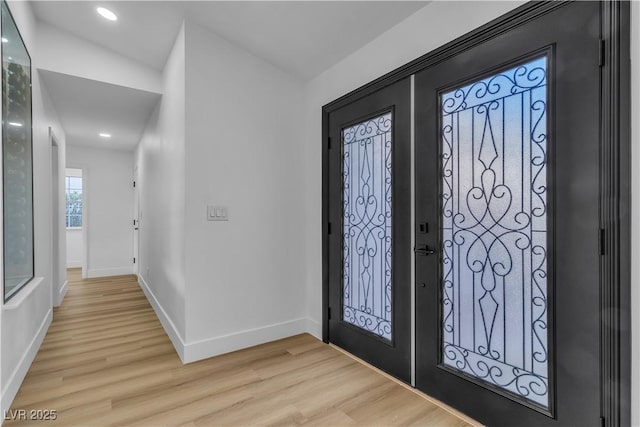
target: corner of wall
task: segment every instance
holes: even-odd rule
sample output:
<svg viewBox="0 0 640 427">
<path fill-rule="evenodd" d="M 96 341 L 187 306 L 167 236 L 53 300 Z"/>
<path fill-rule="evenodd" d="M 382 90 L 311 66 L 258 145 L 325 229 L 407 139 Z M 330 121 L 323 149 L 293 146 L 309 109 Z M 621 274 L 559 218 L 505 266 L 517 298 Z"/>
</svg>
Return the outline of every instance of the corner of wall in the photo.
<svg viewBox="0 0 640 427">
<path fill-rule="evenodd" d="M 36 59 L 35 68 L 87 79 L 94 80 L 153 93 L 161 93 L 161 72 L 155 68 L 144 64 L 79 37 L 62 28 L 57 27 L 41 21 L 37 21 L 36 41 L 39 54 Z M 30 3 L 25 1 L 20 3 Z"/>
<path fill-rule="evenodd" d="M 185 343 L 177 328 L 165 310 L 162 306 L 145 280 L 141 275 L 138 275 L 138 282 L 142 290 L 155 312 L 177 353 L 183 363 L 188 363 L 185 358 Z"/>
<path fill-rule="evenodd" d="M 54 306 L 58 308 L 61 304 L 63 300 L 66 295 L 68 288 L 68 282 L 66 279 L 55 297 Z"/>
<path fill-rule="evenodd" d="M 184 217 L 185 205 L 184 201 L 185 185 L 184 172 L 185 130 L 185 54 L 183 21 L 162 71 L 162 95 L 148 120 L 134 156 L 134 162 L 137 169 L 136 181 L 139 194 L 139 211 L 138 281 L 147 299 L 156 313 L 180 358 L 184 361 L 185 347 L 185 306 Z M 163 212 L 163 215 L 146 214 L 152 212 Z"/>
<path fill-rule="evenodd" d="M 293 320 L 242 331 L 235 332 L 230 334 L 187 343 L 184 349 L 183 363 L 189 363 L 223 354 L 300 334 L 307 332 L 308 324 L 306 317 Z"/>
<path fill-rule="evenodd" d="M 302 168 L 299 161 L 302 150 L 300 143 L 304 87 L 297 78 L 197 23 L 185 21 L 186 65 L 186 115 L 185 174 L 186 178 L 185 201 L 187 208 L 185 213 L 186 333 L 185 362 L 197 360 L 306 332 L 309 323 L 306 317 L 304 283 L 302 224 L 303 208 L 300 202 L 305 190 L 301 182 Z M 229 207 L 229 221 L 211 223 L 205 219 L 206 206 L 216 204 Z M 258 257 L 245 256 L 247 244 Z M 269 218 L 266 226 L 260 218 Z"/>
<path fill-rule="evenodd" d="M 307 316 L 306 321 L 306 332 L 313 336 L 319 340 L 322 341 L 322 326 L 321 322 L 318 321 Z"/>
</svg>

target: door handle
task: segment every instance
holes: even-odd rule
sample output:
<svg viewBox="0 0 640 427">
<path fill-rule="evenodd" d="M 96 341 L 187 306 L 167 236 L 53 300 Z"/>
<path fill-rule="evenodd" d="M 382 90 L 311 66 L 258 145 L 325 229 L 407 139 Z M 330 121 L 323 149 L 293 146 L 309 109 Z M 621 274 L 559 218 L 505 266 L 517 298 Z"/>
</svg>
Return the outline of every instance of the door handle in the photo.
<svg viewBox="0 0 640 427">
<path fill-rule="evenodd" d="M 428 245 L 426 245 L 422 248 L 414 248 L 414 253 L 417 255 L 426 256 L 435 254 L 436 252 L 435 250 L 429 249 Z"/>
</svg>

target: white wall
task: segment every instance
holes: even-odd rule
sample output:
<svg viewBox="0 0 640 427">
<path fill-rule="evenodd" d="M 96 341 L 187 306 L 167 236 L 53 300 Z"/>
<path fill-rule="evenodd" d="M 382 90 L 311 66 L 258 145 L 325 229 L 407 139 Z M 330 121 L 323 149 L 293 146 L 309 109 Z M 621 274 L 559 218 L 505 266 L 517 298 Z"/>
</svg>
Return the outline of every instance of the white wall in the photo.
<svg viewBox="0 0 640 427">
<path fill-rule="evenodd" d="M 194 23 L 186 22 L 187 137 L 186 152 L 186 235 L 187 313 L 187 358 L 192 361 L 307 330 L 304 296 L 303 186 L 299 178 L 303 174 L 301 134 L 303 84 L 295 78 L 245 51 Z M 229 222 L 207 222 L 206 217 L 207 204 L 229 206 Z"/>
<path fill-rule="evenodd" d="M 82 228 L 66 228 L 66 245 L 67 249 L 66 253 L 67 257 L 66 264 L 66 268 L 82 268 L 83 248 L 83 232 Z"/>
<path fill-rule="evenodd" d="M 0 390 L 0 409 L 4 411 L 9 407 L 37 351 L 51 321 L 54 287 L 63 274 L 56 280 L 52 280 L 51 219 L 51 167 L 49 134 L 49 126 L 53 127 L 59 139 L 61 159 L 58 170 L 64 170 L 64 135 L 47 93 L 41 85 L 39 76 L 35 69 L 38 65 L 38 56 L 35 45 L 35 20 L 29 3 L 11 1 L 9 5 L 23 39 L 31 55 L 34 69 L 32 75 L 33 113 L 34 219 L 35 279 L 18 293 L 9 303 L 3 305 L 0 314 Z"/>
<path fill-rule="evenodd" d="M 132 221 L 133 217 L 133 171 L 134 159 L 133 152 L 117 150 L 92 148 L 68 145 L 66 155 L 68 167 L 83 169 L 83 225 L 86 235 L 85 248 L 87 271 L 87 277 L 101 277 L 133 273 Z"/>
<path fill-rule="evenodd" d="M 140 209 L 139 226 L 139 277 L 144 291 L 157 313 L 179 354 L 183 358 L 185 330 L 185 266 L 184 243 L 185 181 L 185 40 L 184 27 L 180 31 L 164 68 L 162 88 L 163 96 L 150 118 L 136 153 Z"/>
<path fill-rule="evenodd" d="M 126 87 L 130 87 L 155 93 L 162 93 L 162 77 L 159 71 L 102 47 L 77 37 L 67 32 L 40 21 L 37 21 L 37 42 L 39 67 L 43 69 Z"/>
<path fill-rule="evenodd" d="M 137 153 L 140 196 L 140 276 L 143 287 L 182 359 L 187 362 L 305 331 L 307 327 L 304 304 L 302 218 L 302 183 L 293 177 L 300 176 L 302 147 L 299 143 L 302 100 L 302 82 L 191 22 L 186 22 L 180 32 L 164 70 L 164 96 L 149 122 Z M 230 221 L 206 222 L 206 204 L 223 204 L 229 207 Z"/>
</svg>

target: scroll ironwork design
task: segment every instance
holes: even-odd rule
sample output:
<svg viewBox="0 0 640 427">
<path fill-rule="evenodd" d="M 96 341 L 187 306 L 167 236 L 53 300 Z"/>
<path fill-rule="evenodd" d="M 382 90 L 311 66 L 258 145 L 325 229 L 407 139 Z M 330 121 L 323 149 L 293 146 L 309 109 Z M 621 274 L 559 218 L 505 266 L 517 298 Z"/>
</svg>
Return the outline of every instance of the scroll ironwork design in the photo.
<svg viewBox="0 0 640 427">
<path fill-rule="evenodd" d="M 544 407 L 549 405 L 547 279 L 547 58 L 543 56 L 441 94 L 442 208 L 443 233 L 442 248 L 442 308 L 443 364 Z"/>
<path fill-rule="evenodd" d="M 392 144 L 392 114 L 390 112 L 347 128 L 342 131 L 343 149 L 343 307 L 342 320 L 388 340 L 392 340 Z"/>
</svg>

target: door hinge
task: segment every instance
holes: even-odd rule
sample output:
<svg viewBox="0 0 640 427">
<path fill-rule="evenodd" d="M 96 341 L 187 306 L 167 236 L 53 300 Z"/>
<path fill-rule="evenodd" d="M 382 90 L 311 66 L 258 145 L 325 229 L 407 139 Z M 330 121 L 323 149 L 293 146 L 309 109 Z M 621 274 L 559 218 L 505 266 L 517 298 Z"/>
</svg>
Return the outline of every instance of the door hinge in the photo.
<svg viewBox="0 0 640 427">
<path fill-rule="evenodd" d="M 134 265 L 136 263 L 136 259 L 134 256 L 133 261 Z"/>
<path fill-rule="evenodd" d="M 328 307 L 328 318 L 330 321 L 331 317 L 331 307 Z"/>
<path fill-rule="evenodd" d="M 606 254 L 605 247 L 605 237 L 606 237 L 605 233 L 605 229 L 600 229 L 599 232 L 599 249 L 600 255 L 604 255 Z"/>
<path fill-rule="evenodd" d="M 327 234 L 331 234 L 332 230 L 332 223 L 330 222 L 328 222 L 327 227 Z"/>
<path fill-rule="evenodd" d="M 606 423 L 605 424 L 605 419 L 604 417 L 600 417 L 600 425 L 601 427 L 605 427 Z"/>
<path fill-rule="evenodd" d="M 329 150 L 332 148 L 331 145 L 331 138 L 329 137 L 327 141 L 328 146 L 327 144 L 327 146 Z"/>
<path fill-rule="evenodd" d="M 133 219 L 133 224 L 135 227 L 136 223 L 136 219 Z"/>
<path fill-rule="evenodd" d="M 133 186 L 135 189 L 136 185 L 136 183 L 134 180 L 133 182 Z"/>
<path fill-rule="evenodd" d="M 605 40 L 603 39 L 599 39 L 599 67 L 603 67 L 605 64 L 605 59 L 606 47 Z"/>
</svg>

